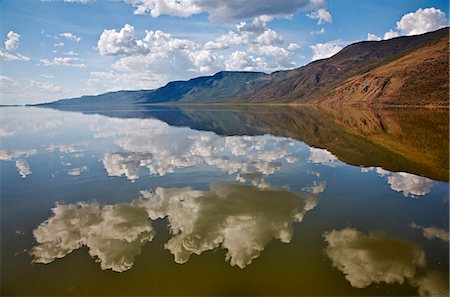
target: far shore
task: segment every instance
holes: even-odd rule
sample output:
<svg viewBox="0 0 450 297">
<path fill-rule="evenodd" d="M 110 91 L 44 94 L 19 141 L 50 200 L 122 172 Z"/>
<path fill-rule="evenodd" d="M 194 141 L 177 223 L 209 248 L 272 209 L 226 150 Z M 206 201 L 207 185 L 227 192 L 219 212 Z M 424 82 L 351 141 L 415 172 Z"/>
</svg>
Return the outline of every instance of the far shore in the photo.
<svg viewBox="0 0 450 297">
<path fill-rule="evenodd" d="M 47 107 L 59 109 L 60 108 L 104 108 L 109 109 L 113 108 L 134 107 L 159 106 L 182 107 L 238 107 L 255 107 L 259 106 L 264 107 L 264 106 L 273 107 L 275 106 L 280 107 L 305 107 L 334 108 L 361 108 L 365 109 L 367 108 L 371 109 L 400 108 L 412 108 L 435 109 L 449 109 L 450 105 L 413 105 L 373 104 L 346 104 L 330 103 L 326 104 L 322 103 L 219 103 L 191 103 L 169 102 L 164 103 L 155 103 L 133 104 L 116 104 L 107 106 L 94 104 L 83 105 L 85 104 L 77 105 L 73 104 L 62 105 L 49 103 L 27 104 L 22 105 L 14 104 L 9 105 L 5 104 L 0 105 L 0 107 Z"/>
</svg>

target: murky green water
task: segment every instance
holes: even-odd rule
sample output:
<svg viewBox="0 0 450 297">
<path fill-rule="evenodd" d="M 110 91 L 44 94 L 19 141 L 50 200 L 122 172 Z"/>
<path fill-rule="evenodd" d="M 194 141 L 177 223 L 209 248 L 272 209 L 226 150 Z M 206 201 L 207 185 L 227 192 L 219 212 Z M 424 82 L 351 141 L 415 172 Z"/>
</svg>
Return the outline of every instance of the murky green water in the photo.
<svg viewBox="0 0 450 297">
<path fill-rule="evenodd" d="M 374 295 L 379 296 L 420 295 L 448 296 L 449 242 L 448 133 L 448 110 L 421 110 L 407 109 L 379 110 L 256 107 L 233 109 L 223 107 L 209 108 L 142 107 L 130 109 L 63 111 L 39 108 L 0 108 L 1 162 L 1 295 L 305 295 L 325 296 Z"/>
</svg>

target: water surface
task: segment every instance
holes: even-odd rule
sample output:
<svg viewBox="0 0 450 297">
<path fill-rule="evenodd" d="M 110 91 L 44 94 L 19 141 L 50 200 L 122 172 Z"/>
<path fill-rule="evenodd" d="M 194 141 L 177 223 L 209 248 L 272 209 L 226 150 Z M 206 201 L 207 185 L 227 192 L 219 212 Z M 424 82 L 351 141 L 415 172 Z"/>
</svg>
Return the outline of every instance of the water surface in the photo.
<svg viewBox="0 0 450 297">
<path fill-rule="evenodd" d="M 345 295 L 448 295 L 448 199 L 448 110 L 393 109 L 389 110 L 250 107 L 244 108 L 136 107 L 115 109 L 64 111 L 40 108 L 0 108 L 1 219 L 2 233 L 1 286 L 2 295 L 312 295 L 320 296 Z"/>
</svg>

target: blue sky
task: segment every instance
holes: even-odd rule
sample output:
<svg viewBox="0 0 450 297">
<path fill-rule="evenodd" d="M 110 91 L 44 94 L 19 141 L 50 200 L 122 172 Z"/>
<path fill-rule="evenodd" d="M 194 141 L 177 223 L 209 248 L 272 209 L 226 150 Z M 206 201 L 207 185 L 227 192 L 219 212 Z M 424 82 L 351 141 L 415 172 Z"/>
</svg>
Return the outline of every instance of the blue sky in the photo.
<svg viewBox="0 0 450 297">
<path fill-rule="evenodd" d="M 435 30 L 448 24 L 448 1 L 398 0 L 282 0 L 276 1 L 244 0 L 70 0 L 50 1 L 0 0 L 1 43 L 0 50 L 0 104 L 34 103 L 122 89 L 150 89 L 160 87 L 169 81 L 213 74 L 222 70 L 242 70 L 271 72 L 277 70 L 299 67 L 317 59 L 329 57 L 350 43 L 363 40 L 381 40 L 403 35 L 413 35 Z"/>
</svg>

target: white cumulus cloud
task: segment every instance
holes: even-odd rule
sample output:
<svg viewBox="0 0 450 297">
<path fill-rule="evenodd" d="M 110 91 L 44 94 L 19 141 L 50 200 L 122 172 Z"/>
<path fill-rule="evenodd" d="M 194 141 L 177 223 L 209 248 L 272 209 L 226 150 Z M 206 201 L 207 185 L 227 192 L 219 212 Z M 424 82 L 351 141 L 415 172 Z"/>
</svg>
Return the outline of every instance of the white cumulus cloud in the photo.
<svg viewBox="0 0 450 297">
<path fill-rule="evenodd" d="M 420 8 L 416 11 L 403 15 L 401 19 L 396 23 L 396 30 L 391 29 L 384 33 L 383 39 L 386 40 L 405 35 L 415 35 L 422 34 L 427 32 L 434 31 L 449 25 L 447 18 L 444 11 L 431 7 L 429 8 Z M 370 33 L 368 35 L 368 40 L 380 40 L 380 37 Z"/>
<path fill-rule="evenodd" d="M 26 61 L 24 62 L 31 60 L 30 58 L 19 53 L 11 53 L 18 49 L 20 40 L 20 34 L 17 33 L 13 31 L 9 31 L 6 38 L 4 42 L 4 49 L 0 49 L 0 59 L 6 61 Z"/>
<path fill-rule="evenodd" d="M 318 25 L 320 25 L 326 23 L 332 23 L 332 15 L 325 9 L 321 8 L 321 9 L 312 12 L 306 15 L 310 18 L 313 19 L 317 19 L 318 21 Z"/>
<path fill-rule="evenodd" d="M 336 54 L 340 51 L 342 50 L 342 46 L 339 45 L 338 42 L 334 41 L 328 41 L 330 42 L 322 43 L 318 43 L 310 46 L 311 50 L 312 48 L 313 54 L 312 61 L 322 59 L 328 58 Z"/>
<path fill-rule="evenodd" d="M 135 39 L 134 32 L 134 27 L 126 23 L 123 28 L 118 31 L 114 29 L 108 30 L 104 30 L 99 39 L 97 45 L 98 50 L 101 55 L 116 55 L 123 54 L 140 53 L 144 53 L 148 51 L 141 40 L 139 42 Z"/>
<path fill-rule="evenodd" d="M 398 32 L 391 29 L 389 31 L 385 32 L 383 39 L 385 40 L 394 38 L 400 36 L 400 34 Z"/>
<path fill-rule="evenodd" d="M 401 18 L 396 24 L 397 29 L 404 35 L 414 35 L 421 34 L 439 29 L 448 26 L 448 22 L 447 18 L 445 14 L 442 10 L 431 7 L 432 8 L 419 9 L 415 12 L 408 13 Z"/>
<path fill-rule="evenodd" d="M 301 48 L 301 46 L 299 44 L 295 43 L 290 43 L 286 49 L 290 51 L 295 51 Z"/>
<path fill-rule="evenodd" d="M 380 41 L 381 39 L 382 38 L 374 34 L 368 33 L 367 38 L 368 41 Z"/>
<path fill-rule="evenodd" d="M 267 22 L 271 20 L 272 19 L 265 16 L 261 16 L 263 17 L 256 17 L 251 21 L 253 22 L 243 21 L 241 22 L 236 26 L 238 31 L 241 32 L 261 33 L 267 29 Z"/>
<path fill-rule="evenodd" d="M 7 33 L 7 37 L 4 43 L 6 51 L 13 51 L 17 49 L 19 45 L 20 38 L 20 34 L 17 33 L 12 31 L 10 31 Z"/>
<path fill-rule="evenodd" d="M 256 38 L 256 42 L 261 45 L 269 45 L 280 44 L 284 41 L 283 40 L 280 34 L 279 34 L 275 31 L 271 29 L 267 29 L 260 35 Z"/>
<path fill-rule="evenodd" d="M 134 27 L 126 23 L 121 29 L 104 30 L 97 43 L 97 49 L 101 55 L 110 56 L 121 56 L 118 60 L 112 64 L 110 71 L 92 72 L 87 84 L 92 87 L 103 89 L 107 88 L 116 90 L 122 88 L 130 88 L 130 84 L 139 89 L 159 87 L 171 80 L 180 80 L 192 77 L 194 73 L 209 75 L 222 70 L 238 70 L 270 72 L 276 70 L 293 68 L 295 64 L 292 60 L 293 52 L 301 47 L 295 43 L 291 43 L 286 47 L 282 47 L 283 37 L 277 32 L 267 27 L 267 22 L 271 17 L 255 17 L 251 22 L 240 22 L 235 29 L 203 43 L 194 42 L 188 39 L 175 37 L 168 33 L 158 30 L 146 30 L 143 38 L 136 37 Z"/>
<path fill-rule="evenodd" d="M 75 34 L 68 32 L 66 32 L 59 35 L 59 36 L 72 41 L 79 42 L 81 39 L 81 37 L 75 35 Z"/>
<path fill-rule="evenodd" d="M 232 31 L 229 31 L 228 33 L 220 36 L 214 40 L 213 41 L 209 41 L 204 44 L 204 49 L 208 50 L 221 49 L 226 49 L 230 47 L 232 45 L 239 45 L 248 44 L 248 37 L 243 35 L 238 34 Z"/>
</svg>

